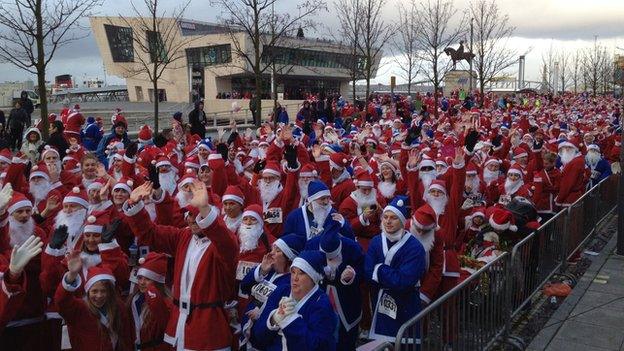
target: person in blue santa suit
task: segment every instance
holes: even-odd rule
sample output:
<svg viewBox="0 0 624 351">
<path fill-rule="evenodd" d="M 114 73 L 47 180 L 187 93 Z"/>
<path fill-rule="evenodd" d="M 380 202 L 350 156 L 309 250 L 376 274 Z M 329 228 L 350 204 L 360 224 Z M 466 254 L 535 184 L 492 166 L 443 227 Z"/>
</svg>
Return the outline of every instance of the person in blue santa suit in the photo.
<svg viewBox="0 0 624 351">
<path fill-rule="evenodd" d="M 331 195 L 327 186 L 322 182 L 318 180 L 314 180 L 309 183 L 308 188 L 308 197 L 306 203 L 301 207 L 292 211 L 287 217 L 284 226 L 283 233 L 296 233 L 305 236 L 308 240 L 325 232 L 324 228 L 329 226 L 334 220 L 340 224 L 339 233 L 343 236 L 354 239 L 353 231 L 348 221 L 332 207 Z"/>
<path fill-rule="evenodd" d="M 417 286 L 425 271 L 426 261 L 425 252 L 421 243 L 410 232 L 405 230 L 406 218 L 409 218 L 408 201 L 407 197 L 397 195 L 384 209 L 382 213 L 382 233 L 376 236 L 371 241 L 365 259 L 365 275 L 371 286 L 371 299 L 373 303 L 373 314 L 370 335 L 370 339 L 394 342 L 398 331 L 402 324 L 419 313 L 421 305 L 419 291 Z M 409 344 L 416 340 L 408 340 Z"/>
<path fill-rule="evenodd" d="M 591 173 L 590 178 L 588 185 L 588 189 L 590 189 L 604 179 L 609 177 L 612 173 L 611 167 L 610 163 L 606 159 L 602 157 L 599 145 L 594 144 L 590 144 L 587 148 L 587 153 L 585 157 L 586 164 L 589 168 Z"/>
<path fill-rule="evenodd" d="M 360 245 L 354 240 L 338 235 L 338 224 L 336 223 L 323 234 L 308 241 L 306 245 L 306 250 L 319 250 L 326 255 L 326 263 L 324 270 L 324 278 L 320 287 L 325 290 L 339 319 L 339 328 L 337 350 L 355 350 L 358 334 L 358 325 L 362 317 L 362 300 L 360 283 L 364 278 L 364 254 Z"/>
<path fill-rule="evenodd" d="M 269 297 L 262 313 L 252 328 L 254 347 L 261 350 L 331 351 L 336 350 L 336 341 L 335 334 L 337 327 L 337 317 L 325 292 L 320 289 L 318 285 L 324 274 L 325 255 L 318 251 L 303 251 L 293 262 L 290 269 L 291 274 L 290 285 L 275 290 Z"/>
<path fill-rule="evenodd" d="M 289 234 L 283 236 L 275 241 L 272 246 L 272 250 L 264 256 L 261 264 L 247 274 L 240 283 L 240 289 L 242 293 L 250 296 L 250 302 L 247 306 L 245 313 L 241 318 L 242 333 L 239 338 L 240 350 L 249 350 L 254 349 L 250 333 L 253 325 L 264 309 L 265 304 L 271 293 L 277 289 L 290 285 L 290 265 L 303 249 L 305 245 L 305 238 L 300 235 L 294 234 Z"/>
<path fill-rule="evenodd" d="M 96 122 L 95 118 L 91 116 L 87 118 L 87 125 L 82 131 L 81 138 L 83 145 L 87 150 L 92 151 L 96 151 L 99 143 L 103 136 L 103 132 L 100 128 Z"/>
</svg>

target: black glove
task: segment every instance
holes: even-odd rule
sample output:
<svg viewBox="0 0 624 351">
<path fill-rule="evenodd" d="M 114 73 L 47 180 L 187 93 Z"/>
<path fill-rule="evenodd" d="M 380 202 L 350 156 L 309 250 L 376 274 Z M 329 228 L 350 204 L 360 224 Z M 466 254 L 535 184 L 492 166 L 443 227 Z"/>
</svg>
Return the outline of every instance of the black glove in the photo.
<svg viewBox="0 0 624 351">
<path fill-rule="evenodd" d="M 478 132 L 473 130 L 469 132 L 465 139 L 465 140 L 464 144 L 468 152 L 472 153 L 476 144 L 477 144 L 479 138 L 479 134 Z"/>
<path fill-rule="evenodd" d="M 497 135 L 492 141 L 493 146 L 497 148 L 500 147 L 502 142 L 503 136 L 504 135 Z"/>
<path fill-rule="evenodd" d="M 120 219 L 116 219 L 106 227 L 104 231 L 101 236 L 102 242 L 103 243 L 110 243 L 114 239 L 114 235 L 121 221 Z"/>
<path fill-rule="evenodd" d="M 235 131 L 231 133 L 227 141 L 227 144 L 230 145 L 235 142 L 235 141 L 238 137 L 239 136 L 238 132 Z"/>
<path fill-rule="evenodd" d="M 288 166 L 288 168 L 292 169 L 296 169 L 298 165 L 297 158 L 297 151 L 294 145 L 286 145 L 285 147 L 284 154 L 284 158 L 287 162 Z"/>
<path fill-rule="evenodd" d="M 156 190 L 160 188 L 159 176 L 158 171 L 154 165 L 150 165 L 149 168 L 149 181 L 152 182 L 152 188 Z"/>
<path fill-rule="evenodd" d="M 62 225 L 55 229 L 55 230 L 49 245 L 51 249 L 60 249 L 66 241 L 68 237 L 68 227 L 64 225 Z"/>
<path fill-rule="evenodd" d="M 154 145 L 160 148 L 164 147 L 167 143 L 168 141 L 166 137 L 162 134 L 161 133 L 157 133 L 153 138 Z"/>
<path fill-rule="evenodd" d="M 266 160 L 262 160 L 257 162 L 256 163 L 254 167 L 254 173 L 259 174 L 260 174 L 265 167 L 266 165 Z"/>
<path fill-rule="evenodd" d="M 533 144 L 533 150 L 541 150 L 541 149 L 543 145 L 543 141 L 534 141 Z"/>
<path fill-rule="evenodd" d="M 125 156 L 130 159 L 134 158 L 136 156 L 138 149 L 138 143 L 134 142 L 133 142 L 126 148 L 125 152 Z"/>
<path fill-rule="evenodd" d="M 414 126 L 409 129 L 408 134 L 405 140 L 405 142 L 408 146 L 412 144 L 413 141 L 420 137 L 421 131 L 421 127 L 419 126 Z"/>
<path fill-rule="evenodd" d="M 228 154 L 229 152 L 227 144 L 221 143 L 216 146 L 217 153 L 221 154 L 221 155 L 224 161 L 227 161 L 228 159 Z"/>
</svg>

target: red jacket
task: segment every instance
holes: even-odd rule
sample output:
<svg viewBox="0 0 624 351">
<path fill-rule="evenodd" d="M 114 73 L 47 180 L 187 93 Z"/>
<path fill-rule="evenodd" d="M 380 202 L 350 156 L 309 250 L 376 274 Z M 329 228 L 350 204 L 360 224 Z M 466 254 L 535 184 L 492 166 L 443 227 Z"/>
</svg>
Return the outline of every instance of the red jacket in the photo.
<svg viewBox="0 0 624 351">
<path fill-rule="evenodd" d="M 386 201 L 381 194 L 377 191 L 377 206 L 379 214 L 370 219 L 368 223 L 361 217 L 362 210 L 356 202 L 354 198 L 350 196 L 343 200 L 339 208 L 339 213 L 343 215 L 345 219 L 349 222 L 357 240 L 365 253 L 368 249 L 368 245 L 370 240 L 381 232 L 381 211 L 386 205 Z"/>
<path fill-rule="evenodd" d="M 553 168 L 548 171 L 544 169 L 534 174 L 532 187 L 533 193 L 533 201 L 539 213 L 555 213 L 555 198 L 558 193 L 559 185 L 561 176 L 561 172 L 557 168 Z"/>
<path fill-rule="evenodd" d="M 150 285 L 144 294 L 138 293 L 132 297 L 129 314 L 132 316 L 135 337 L 134 344 L 141 345 L 140 350 L 163 351 L 173 350 L 173 347 L 163 341 L 165 331 L 173 305 L 171 299 L 164 296 L 154 285 Z M 142 310 L 137 310 L 136 300 L 143 294 L 144 300 Z M 142 312 L 144 308 L 149 308 L 149 316 L 146 320 Z"/>
<path fill-rule="evenodd" d="M 579 154 L 562 168 L 559 193 L 555 199 L 555 203 L 560 206 L 569 206 L 582 196 L 585 190 L 588 179 L 589 171 L 587 168 L 583 155 Z"/>
<path fill-rule="evenodd" d="M 26 285 L 26 281 L 23 274 L 16 278 L 12 277 L 7 269 L 0 280 L 1 287 L 0 294 L 0 332 L 2 332 L 5 326 L 15 315 L 21 307 L 25 297 Z"/>
</svg>

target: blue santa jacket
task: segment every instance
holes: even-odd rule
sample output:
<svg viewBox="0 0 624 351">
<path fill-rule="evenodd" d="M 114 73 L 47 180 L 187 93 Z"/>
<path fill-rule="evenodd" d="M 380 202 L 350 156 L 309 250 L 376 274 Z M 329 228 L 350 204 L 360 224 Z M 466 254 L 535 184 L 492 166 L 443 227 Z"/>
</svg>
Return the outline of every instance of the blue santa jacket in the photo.
<svg viewBox="0 0 624 351">
<path fill-rule="evenodd" d="M 87 150 L 92 151 L 96 151 L 99 143 L 103 136 L 103 134 L 96 122 L 89 124 L 83 129 L 81 138 L 83 145 Z"/>
<path fill-rule="evenodd" d="M 119 139 L 119 136 L 116 135 L 114 131 L 101 139 L 96 151 L 96 155 L 101 162 L 108 168 L 108 164 L 106 152 L 105 152 L 108 145 L 113 139 Z M 124 148 L 126 148 L 130 145 L 131 141 L 128 136 L 125 131 L 120 141 L 124 144 Z"/>
<path fill-rule="evenodd" d="M 596 164 L 594 169 L 589 168 L 592 171 L 590 181 L 588 184 L 589 189 L 590 189 L 604 179 L 609 177 L 612 173 L 611 166 L 608 161 L 603 158 Z"/>
<path fill-rule="evenodd" d="M 289 234 L 293 233 L 305 236 L 309 239 L 311 234 L 310 231 L 310 225 L 307 214 L 305 213 L 306 209 L 305 210 L 306 205 L 305 205 L 290 212 L 286 218 L 283 229 L 283 234 Z M 350 239 L 355 239 L 354 234 L 349 222 L 345 219 L 344 223 L 339 230 L 339 234 Z M 334 221 L 331 217 L 332 214 L 338 212 L 332 208 L 325 222 L 323 232 L 320 233 L 319 236 L 326 232 L 330 225 L 328 221 Z"/>
<path fill-rule="evenodd" d="M 398 241 L 394 243 L 390 243 L 383 234 L 377 235 L 371 240 L 365 260 L 365 274 L 371 286 L 371 300 L 373 304 L 373 315 L 370 333 L 370 338 L 394 342 L 399 328 L 405 322 L 419 313 L 420 309 L 420 299 L 417 285 L 425 272 L 426 258 L 423 246 L 413 235 L 406 231 L 405 235 Z M 394 313 L 388 311 L 388 306 Z"/>
<path fill-rule="evenodd" d="M 316 286 L 302 300 L 297 303 L 297 312 L 289 316 L 280 322 L 278 326 L 270 326 L 269 320 L 273 312 L 277 308 L 282 297 L 290 295 L 290 284 L 274 291 L 269 298 L 263 311 L 252 328 L 251 340 L 254 347 L 261 350 L 274 351 L 285 349 L 299 351 L 333 351 L 336 347 L 336 339 L 335 335 L 337 324 L 337 319 L 326 294 Z"/>
<path fill-rule="evenodd" d="M 340 237 L 342 245 L 341 251 L 342 261 L 336 270 L 335 278 L 331 281 L 326 274 L 321 284 L 321 288 L 330 294 L 330 290 L 335 290 L 338 299 L 334 299 L 339 319 L 347 332 L 358 325 L 362 317 L 362 300 L 360 287 L 360 283 L 364 278 L 364 254 L 360 245 L 353 240 L 345 237 Z M 340 279 L 341 275 L 347 266 L 351 266 L 355 270 L 356 274 L 351 284 L 347 285 L 343 284 Z M 320 235 L 309 240 L 306 244 L 305 250 L 320 250 Z"/>
</svg>

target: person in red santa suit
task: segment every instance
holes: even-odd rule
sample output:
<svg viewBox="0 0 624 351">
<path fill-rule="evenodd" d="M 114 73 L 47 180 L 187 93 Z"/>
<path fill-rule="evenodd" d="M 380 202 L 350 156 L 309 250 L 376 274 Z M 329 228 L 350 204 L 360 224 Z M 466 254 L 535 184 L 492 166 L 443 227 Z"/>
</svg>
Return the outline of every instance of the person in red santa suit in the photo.
<svg viewBox="0 0 624 351">
<path fill-rule="evenodd" d="M 67 140 L 73 138 L 80 142 L 81 139 L 81 133 L 82 127 L 86 121 L 84 117 L 80 112 L 80 107 L 77 103 L 69 113 L 66 119 L 65 126 L 64 135 Z"/>
<path fill-rule="evenodd" d="M 34 218 L 38 225 L 48 233 L 54 218 L 60 209 L 59 202 L 62 197 L 58 190 L 52 188 L 48 171 L 45 163 L 40 163 L 32 167 L 29 177 L 29 197 L 33 204 Z"/>
<path fill-rule="evenodd" d="M 46 328 L 44 320 L 44 313 L 45 301 L 39 280 L 39 276 L 41 272 L 41 256 L 37 256 L 29 262 L 24 271 L 27 289 L 23 304 L 7 324 L 0 336 L 0 345 L 8 350 L 46 350 L 43 341 Z M 13 191 L 10 184 L 5 184 L 0 193 L 0 250 L 4 263 L 10 261 L 12 249 L 25 243 L 28 238 L 34 235 L 46 242 L 47 236 L 43 229 L 37 226 L 32 217 L 33 205 L 23 194 Z"/>
<path fill-rule="evenodd" d="M 179 350 L 191 349 L 214 350 L 227 349 L 232 343 L 232 336 L 224 303 L 234 295 L 236 258 L 239 250 L 235 236 L 228 229 L 219 215 L 219 210 L 209 204 L 208 193 L 205 185 L 198 181 L 191 185 L 193 196 L 191 210 L 187 217 L 188 227 L 182 229 L 168 226 L 157 225 L 150 221 L 141 199 L 150 197 L 152 192 L 151 184 L 148 182 L 134 190 L 124 207 L 124 211 L 130 221 L 132 231 L 140 241 L 144 242 L 156 251 L 171 255 L 175 258 L 174 276 L 173 281 L 174 305 L 165 334 L 164 340 Z"/>
<path fill-rule="evenodd" d="M 221 201 L 222 201 L 223 219 L 226 225 L 231 232 L 236 233 L 241 224 L 243 217 L 243 210 L 245 203 L 245 197 L 239 187 L 231 185 L 227 187 Z"/>
<path fill-rule="evenodd" d="M 501 162 L 498 158 L 491 157 L 486 159 L 483 165 L 482 178 L 488 188 L 492 184 L 499 181 L 502 175 L 500 170 Z"/>
<path fill-rule="evenodd" d="M 115 278 L 110 270 L 104 267 L 96 266 L 89 268 L 83 279 L 80 274 L 84 269 L 80 256 L 74 253 L 68 260 L 68 270 L 62 278 L 55 294 L 55 299 L 59 307 L 59 312 L 67 324 L 69 339 L 73 350 L 80 351 L 100 351 L 133 350 L 134 331 L 132 325 L 132 321 L 123 303 L 115 290 Z M 76 293 L 81 286 L 84 286 L 85 298 L 78 297 Z"/>
<path fill-rule="evenodd" d="M 285 186 L 282 186 L 281 180 L 282 174 L 281 168 L 279 164 L 275 162 L 268 162 L 262 171 L 260 180 L 258 180 L 258 185 L 264 212 L 264 219 L 268 233 L 277 238 L 282 234 L 283 224 L 287 216 L 294 207 L 294 200 L 296 196 L 296 187 L 295 185 L 296 171 L 289 169 Z"/>
<path fill-rule="evenodd" d="M 522 239 L 522 233 L 518 230 L 519 228 L 513 223 L 515 222 L 513 214 L 505 208 L 492 206 L 486 210 L 486 215 L 488 218 L 489 230 L 486 228 L 485 232 L 490 231 L 495 232 L 498 236 L 497 242 L 499 241 L 505 244 L 505 247 L 512 247 Z"/>
<path fill-rule="evenodd" d="M 351 193 L 355 190 L 355 186 L 347 169 L 349 162 L 347 155 L 341 152 L 335 152 L 329 156 L 320 154 L 320 149 L 314 149 L 313 154 L 319 168 L 320 178 L 330 189 L 331 197 L 336 204 L 341 204 L 343 200 L 350 196 Z"/>
<path fill-rule="evenodd" d="M 379 176 L 378 174 L 379 181 L 376 188 L 381 195 L 388 201 L 392 199 L 397 195 L 403 195 L 406 191 L 406 186 L 404 180 L 400 177 L 399 166 L 398 162 L 392 159 L 387 158 L 381 160 L 379 163 Z"/>
<path fill-rule="evenodd" d="M 523 180 L 523 170 L 518 164 L 514 164 L 508 171 L 504 183 L 498 184 L 490 190 L 491 200 L 500 205 L 504 206 L 511 202 L 512 199 L 518 196 L 528 199 L 531 199 L 532 194 L 528 187 Z"/>
<path fill-rule="evenodd" d="M 27 287 L 24 269 L 32 259 L 38 256 L 42 250 L 43 243 L 39 237 L 35 236 L 30 236 L 22 245 L 14 247 L 7 267 L 2 269 L 2 274 L 0 274 L 0 332 L 1 334 L 7 322 L 12 320 L 23 304 Z M 3 267 L 7 262 L 2 262 Z"/>
<path fill-rule="evenodd" d="M 140 266 L 137 272 L 138 283 L 136 292 L 129 297 L 129 311 L 134 323 L 135 337 L 134 343 L 136 350 L 165 351 L 173 350 L 173 348 L 163 340 L 167 324 L 169 320 L 171 311 L 173 308 L 173 302 L 170 291 L 165 284 L 168 264 L 166 255 L 161 253 L 151 252 L 139 260 Z"/>
<path fill-rule="evenodd" d="M 479 206 L 472 207 L 469 215 L 465 216 L 464 220 L 464 224 L 463 228 L 458 236 L 455 244 L 458 252 L 465 252 L 467 246 L 477 235 L 483 231 L 487 225 L 486 218 L 486 208 Z"/>
<path fill-rule="evenodd" d="M 465 199 L 471 198 L 474 202 L 487 201 L 487 188 L 485 182 L 483 182 L 479 176 L 477 166 L 473 162 L 469 162 L 466 168 L 466 178 L 464 187 L 464 191 L 463 195 Z"/>
<path fill-rule="evenodd" d="M 80 163 L 80 167 L 82 172 L 82 186 L 88 190 L 90 185 L 98 179 L 99 169 L 103 168 L 100 163 L 97 157 L 93 154 L 88 153 L 84 155 L 81 159 Z"/>
<path fill-rule="evenodd" d="M 533 196 L 532 200 L 539 214 L 541 223 L 544 223 L 554 216 L 556 210 L 555 199 L 559 191 L 559 185 L 561 176 L 561 172 L 556 166 L 556 162 L 557 154 L 548 152 L 543 157 L 544 169 L 534 174 L 532 187 L 533 191 Z"/>
<path fill-rule="evenodd" d="M 67 226 L 68 237 L 65 243 L 68 252 L 73 252 L 80 238 L 81 238 L 84 226 L 87 216 L 87 211 L 89 206 L 88 197 L 85 191 L 77 187 L 74 187 L 71 192 L 64 197 L 62 203 L 62 208 L 55 217 L 53 226 L 50 235 L 54 233 L 55 230 L 62 226 Z"/>
<path fill-rule="evenodd" d="M 155 167 L 157 168 L 159 175 L 159 182 L 161 187 L 167 194 L 172 196 L 175 194 L 179 178 L 177 169 L 173 166 L 172 162 L 164 155 L 160 155 L 156 160 Z"/>
<path fill-rule="evenodd" d="M 562 164 L 561 177 L 559 192 L 555 199 L 556 205 L 563 207 L 569 206 L 581 197 L 585 191 L 589 176 L 589 170 L 586 166 L 584 156 L 580 153 L 576 140 L 561 142 L 558 147 L 560 160 Z"/>
</svg>

